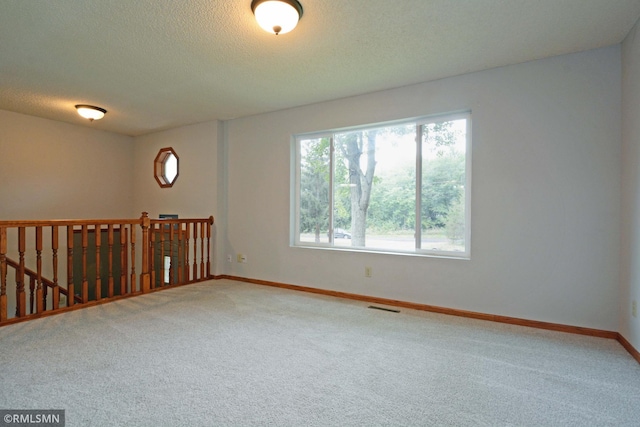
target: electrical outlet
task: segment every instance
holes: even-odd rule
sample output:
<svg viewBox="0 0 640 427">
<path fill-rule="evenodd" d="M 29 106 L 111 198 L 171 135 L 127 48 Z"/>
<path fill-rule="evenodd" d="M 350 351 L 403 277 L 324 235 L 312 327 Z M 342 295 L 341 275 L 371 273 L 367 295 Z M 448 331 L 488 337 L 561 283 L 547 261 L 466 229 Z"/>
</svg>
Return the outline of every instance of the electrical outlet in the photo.
<svg viewBox="0 0 640 427">
<path fill-rule="evenodd" d="M 229 254 L 227 256 L 227 262 L 230 263 L 232 262 L 232 256 L 233 255 Z"/>
<path fill-rule="evenodd" d="M 632 302 L 632 315 L 633 317 L 637 317 L 637 302 L 638 301 L 634 300 Z"/>
<path fill-rule="evenodd" d="M 240 263 L 247 263 L 247 256 L 243 254 L 237 254 L 237 262 Z"/>
<path fill-rule="evenodd" d="M 368 266 L 366 266 L 365 269 L 365 277 L 370 278 L 372 277 L 372 268 Z"/>
</svg>

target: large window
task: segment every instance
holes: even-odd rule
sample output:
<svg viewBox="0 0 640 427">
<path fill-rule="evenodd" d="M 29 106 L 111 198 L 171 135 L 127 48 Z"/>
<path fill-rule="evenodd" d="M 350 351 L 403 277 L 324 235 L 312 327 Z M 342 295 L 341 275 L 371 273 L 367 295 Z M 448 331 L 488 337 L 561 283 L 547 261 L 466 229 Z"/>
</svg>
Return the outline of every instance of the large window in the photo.
<svg viewBox="0 0 640 427">
<path fill-rule="evenodd" d="M 469 257 L 470 217 L 470 113 L 464 113 L 342 130 L 295 136 L 296 176 L 294 206 L 294 244 L 298 246 L 316 246 L 378 251 L 465 257 Z"/>
</svg>

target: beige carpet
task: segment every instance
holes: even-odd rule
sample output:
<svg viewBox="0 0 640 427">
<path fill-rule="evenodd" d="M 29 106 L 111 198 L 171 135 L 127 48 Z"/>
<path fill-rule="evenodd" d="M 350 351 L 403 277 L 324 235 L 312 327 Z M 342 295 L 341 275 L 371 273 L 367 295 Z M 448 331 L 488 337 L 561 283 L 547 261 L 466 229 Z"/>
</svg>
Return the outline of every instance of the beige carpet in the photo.
<svg viewBox="0 0 640 427">
<path fill-rule="evenodd" d="M 400 314 L 368 309 L 369 304 L 224 280 L 186 286 L 29 322 L 0 328 L 0 409 L 66 409 L 67 426 L 563 426 L 640 426 L 640 366 L 617 342 L 402 309 Z"/>
</svg>

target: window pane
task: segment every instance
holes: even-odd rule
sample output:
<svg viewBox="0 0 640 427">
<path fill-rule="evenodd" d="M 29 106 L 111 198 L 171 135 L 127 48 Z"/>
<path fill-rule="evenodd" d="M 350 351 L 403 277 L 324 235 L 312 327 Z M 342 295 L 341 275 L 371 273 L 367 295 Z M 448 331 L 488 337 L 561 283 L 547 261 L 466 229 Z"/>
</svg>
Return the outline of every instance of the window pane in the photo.
<svg viewBox="0 0 640 427">
<path fill-rule="evenodd" d="M 415 250 L 414 228 L 415 224 L 415 124 L 410 124 L 339 133 L 335 135 L 334 208 L 334 245 L 396 250 Z"/>
<path fill-rule="evenodd" d="M 178 174 L 178 162 L 176 157 L 171 153 L 169 153 L 164 162 L 164 176 L 168 183 L 173 183 L 175 179 Z"/>
<path fill-rule="evenodd" d="M 423 126 L 422 140 L 422 162 L 421 235 L 421 248 L 425 250 L 452 251 L 465 251 L 465 182 L 466 132 L 467 126 L 466 119 L 454 120 L 427 124 Z"/>
<path fill-rule="evenodd" d="M 293 207 L 297 214 L 298 228 L 295 232 L 296 242 L 304 246 L 312 244 L 332 247 L 421 254 L 440 253 L 456 257 L 469 255 L 469 182 L 470 159 L 468 154 L 470 115 L 457 113 L 446 117 L 442 116 L 435 119 L 424 118 L 341 131 L 329 131 L 297 137 L 297 205 Z"/>
<path fill-rule="evenodd" d="M 318 138 L 316 139 L 307 139 L 299 141 L 300 159 L 300 198 L 299 221 L 299 242 L 329 243 L 329 209 L 330 203 L 329 198 L 330 176 L 330 138 Z"/>
</svg>

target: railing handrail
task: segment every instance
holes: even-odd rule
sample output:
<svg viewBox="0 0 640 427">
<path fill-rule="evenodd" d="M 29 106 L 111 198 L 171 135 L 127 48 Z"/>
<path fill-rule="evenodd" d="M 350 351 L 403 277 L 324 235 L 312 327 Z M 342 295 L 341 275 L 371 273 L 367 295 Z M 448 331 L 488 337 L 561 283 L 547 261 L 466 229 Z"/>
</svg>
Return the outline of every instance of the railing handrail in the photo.
<svg viewBox="0 0 640 427">
<path fill-rule="evenodd" d="M 38 277 L 37 272 L 25 267 L 23 272 L 30 278 L 37 279 Z M 8 257 L 6 257 L 7 266 L 8 265 L 17 270 L 20 268 L 20 264 L 14 260 Z M 54 289 L 55 285 L 54 282 L 44 277 L 41 277 L 42 284 Z"/>
<path fill-rule="evenodd" d="M 126 219 L 68 219 L 46 220 L 0 220 L 0 227 L 12 228 L 15 227 L 35 227 L 58 226 L 106 225 L 133 224 L 140 224 L 142 218 Z M 167 219 L 149 219 L 151 223 L 185 223 L 208 222 L 213 225 L 213 215 L 208 218 Z"/>
<path fill-rule="evenodd" d="M 208 280 L 212 277 L 210 256 L 213 216 L 206 218 L 184 218 L 150 219 L 147 212 L 143 212 L 141 218 L 100 219 L 4 220 L 0 220 L 0 326 L 15 319 L 9 319 L 9 303 L 16 305 L 16 318 L 30 318 L 45 311 L 58 312 L 64 308 L 59 306 L 60 294 L 67 296 L 65 310 L 78 303 L 83 306 L 102 299 L 110 300 L 148 292 L 167 286 L 186 284 Z M 7 268 L 15 269 L 15 301 L 7 293 L 11 284 L 7 279 Z M 28 313 L 25 300 L 25 283 L 30 283 L 31 313 Z M 32 270 L 26 266 L 27 262 L 36 262 L 37 268 Z M 12 260 L 7 256 L 16 253 L 20 260 Z M 52 289 L 52 299 L 47 299 L 47 289 Z M 44 272 L 52 274 L 53 280 L 43 277 Z M 15 242 L 13 249 L 8 247 L 9 242 Z M 50 311 L 47 307 L 48 301 L 53 307 Z M 58 275 L 66 266 L 66 273 Z M 34 294 L 37 307 L 33 308 Z M 80 272 L 73 270 L 79 266 Z"/>
<path fill-rule="evenodd" d="M 74 220 L 70 219 L 50 220 L 12 220 L 8 221 L 0 220 L 0 227 L 14 228 L 17 227 L 41 227 L 54 226 L 97 225 L 103 225 L 136 224 L 140 224 L 140 218 L 136 219 L 94 219 Z"/>
</svg>

